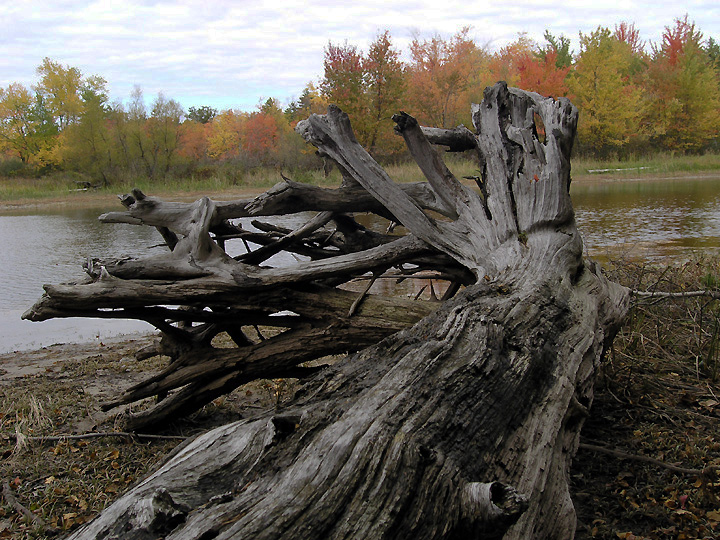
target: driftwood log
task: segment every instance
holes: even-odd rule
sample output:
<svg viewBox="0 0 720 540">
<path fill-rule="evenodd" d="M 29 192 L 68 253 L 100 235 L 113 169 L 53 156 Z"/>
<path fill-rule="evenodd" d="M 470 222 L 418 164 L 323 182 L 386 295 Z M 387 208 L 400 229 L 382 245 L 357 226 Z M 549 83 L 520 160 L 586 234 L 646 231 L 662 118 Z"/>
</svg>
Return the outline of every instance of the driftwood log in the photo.
<svg viewBox="0 0 720 540">
<path fill-rule="evenodd" d="M 592 400 L 594 374 L 603 353 L 628 310 L 630 291 L 606 280 L 594 264 L 585 260 L 569 195 L 571 150 L 578 114 L 569 100 L 546 98 L 498 84 L 486 90 L 483 102 L 472 109 L 476 131 L 425 129 L 403 112 L 392 118 L 428 182 L 414 185 L 396 185 L 355 139 L 347 116 L 335 107 L 300 123 L 296 131 L 339 167 L 344 179 L 338 190 L 323 189 L 285 181 L 253 201 L 215 202 L 206 198 L 191 204 L 165 202 L 136 193 L 123 199 L 127 212 L 106 214 L 101 220 L 157 226 L 169 248 L 166 255 L 143 260 L 88 261 L 86 283 L 51 287 L 25 317 L 34 320 L 68 316 L 129 317 L 147 320 L 162 331 L 162 341 L 139 357 L 165 353 L 172 360 L 164 372 L 128 391 L 107 407 L 158 396 L 156 405 L 128 419 L 130 429 L 174 418 L 253 378 L 296 377 L 306 380 L 293 401 L 283 409 L 224 426 L 193 440 L 71 538 L 277 539 L 573 538 L 576 518 L 567 485 L 568 471 Z M 367 287 L 346 289 L 350 279 L 411 278 L 421 275 L 448 282 L 441 303 L 367 294 Z M 455 179 L 432 145 L 476 150 L 481 165 L 474 190 Z M 251 233 L 229 220 L 301 211 L 318 212 L 295 231 L 259 222 Z M 400 225 L 393 234 L 368 231 L 352 217 L 356 212 L 372 212 Z M 269 267 L 266 260 L 282 250 L 296 254 L 303 261 L 291 267 Z M 262 247 L 231 258 L 223 246 L 236 238 Z M 357 350 L 331 367 L 307 367 L 309 360 Z M 270 325 L 284 330 L 262 341 L 251 338 L 248 327 Z M 237 346 L 215 349 L 212 338 L 225 331 Z"/>
</svg>

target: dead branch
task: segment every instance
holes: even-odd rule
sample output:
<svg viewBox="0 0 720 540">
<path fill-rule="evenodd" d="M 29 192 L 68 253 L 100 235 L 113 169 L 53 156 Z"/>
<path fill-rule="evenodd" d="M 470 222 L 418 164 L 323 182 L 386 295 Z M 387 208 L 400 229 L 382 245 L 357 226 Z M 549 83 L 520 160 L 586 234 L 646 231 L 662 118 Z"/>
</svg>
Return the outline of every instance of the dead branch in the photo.
<svg viewBox="0 0 720 540">
<path fill-rule="evenodd" d="M 43 519 L 22 505 L 13 494 L 8 482 L 3 482 L 2 492 L 3 496 L 9 505 L 19 514 L 23 515 L 29 521 L 38 527 L 45 528 L 46 525 Z"/>
<path fill-rule="evenodd" d="M 652 457 L 629 453 L 614 449 L 592 444 L 584 443 L 580 443 L 579 448 L 587 450 L 606 454 L 623 459 L 648 463 L 658 466 L 679 474 L 699 476 L 705 476 L 712 472 L 720 469 L 720 466 L 714 465 L 709 465 L 701 469 L 690 468 L 682 467 L 662 461 Z"/>
</svg>

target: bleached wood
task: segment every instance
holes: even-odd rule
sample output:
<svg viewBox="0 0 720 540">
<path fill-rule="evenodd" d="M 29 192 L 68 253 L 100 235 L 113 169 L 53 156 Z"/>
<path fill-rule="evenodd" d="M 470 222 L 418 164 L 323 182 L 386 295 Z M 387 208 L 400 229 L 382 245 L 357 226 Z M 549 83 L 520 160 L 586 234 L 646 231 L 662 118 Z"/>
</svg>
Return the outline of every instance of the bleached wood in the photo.
<svg viewBox="0 0 720 540">
<path fill-rule="evenodd" d="M 629 307 L 630 291 L 606 280 L 596 265 L 584 259 L 569 194 L 571 150 L 578 113 L 568 100 L 546 98 L 499 84 L 485 91 L 483 102 L 473 108 L 474 135 L 460 129 L 457 149 L 475 147 L 481 165 L 477 192 L 459 184 L 431 146 L 452 135 L 420 128 L 412 118 L 400 114 L 397 127 L 428 181 L 420 198 L 396 184 L 356 141 L 347 116 L 334 107 L 299 124 L 297 130 L 340 168 L 345 182 L 337 192 L 313 192 L 286 182 L 249 205 L 202 200 L 189 205 L 162 202 L 135 193 L 125 215 L 105 217 L 165 227 L 182 237 L 166 257 L 93 268 L 86 284 L 46 287 L 46 296 L 25 315 L 33 319 L 111 307 L 149 316 L 155 312 L 175 357 L 166 374 L 131 391 L 144 395 L 186 384 L 148 414 L 160 419 L 213 392 L 224 391 L 266 360 L 265 373 L 293 373 L 308 349 L 325 350 L 332 345 L 334 320 L 338 338 L 358 341 L 362 350 L 310 377 L 292 403 L 281 411 L 269 411 L 200 436 L 71 538 L 264 539 L 358 539 L 573 538 L 575 517 L 567 486 L 569 468 L 591 403 L 594 372 Z M 262 268 L 230 258 L 213 241 L 212 234 L 233 235 L 228 216 L 243 212 L 265 213 L 290 206 L 296 194 L 315 211 L 341 212 L 318 202 L 326 195 L 337 200 L 362 188 L 377 202 L 373 212 L 400 220 L 409 234 L 391 242 L 368 235 L 369 247 L 349 241 L 350 250 L 328 258 L 330 249 L 299 230 L 292 238 L 320 258 L 288 268 Z M 427 312 L 368 296 L 334 291 L 323 308 L 320 288 L 341 285 L 360 273 L 409 272 L 425 267 L 451 269 L 465 288 Z M 222 355 L 208 347 L 207 338 L 224 324 L 214 317 L 192 319 L 194 310 L 237 310 L 252 314 L 278 313 L 283 303 L 300 321 L 268 344 L 245 344 Z M 170 326 L 170 305 L 201 325 L 192 329 Z M 352 235 L 352 222 L 339 219 L 332 234 Z M 538 139 L 536 116 L 542 119 L 546 140 Z M 440 210 L 441 217 L 427 213 L 427 201 Z M 264 234 L 291 235 L 268 226 Z M 169 277 L 154 280 L 160 266 Z M 208 274 L 189 276 L 190 267 Z"/>
</svg>

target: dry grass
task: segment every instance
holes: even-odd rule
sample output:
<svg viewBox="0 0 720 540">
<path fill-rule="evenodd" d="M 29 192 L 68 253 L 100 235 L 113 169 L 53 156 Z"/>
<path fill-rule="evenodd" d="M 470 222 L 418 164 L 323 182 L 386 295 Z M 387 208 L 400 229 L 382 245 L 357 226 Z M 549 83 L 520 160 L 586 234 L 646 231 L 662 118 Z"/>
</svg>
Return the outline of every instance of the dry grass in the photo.
<svg viewBox="0 0 720 540">
<path fill-rule="evenodd" d="M 159 368 L 161 363 L 138 363 L 128 357 L 143 343 L 117 343 L 111 346 L 96 345 L 77 350 L 48 348 L 37 356 L 45 361 L 43 369 L 0 386 L 0 482 L 7 482 L 17 500 L 45 522 L 44 527 L 31 523 L 3 500 L 0 506 L 0 538 L 36 539 L 73 529 L 88 520 L 160 463 L 179 441 L 112 438 L 48 442 L 18 441 L 22 438 L 97 430 L 113 431 L 112 418 L 101 417 L 98 403 L 130 382 Z M 695 469 L 720 465 L 720 375 L 718 366 L 720 301 L 695 298 L 637 305 L 600 371 L 592 411 L 583 431 L 582 441 Z M 623 459 L 581 448 L 571 470 L 571 491 L 579 516 L 577 539 L 647 538 L 651 539 L 716 538 L 720 536 L 720 479 L 715 471 L 704 475 L 682 475 L 646 462 Z M 220 398 L 192 417 L 167 427 L 161 434 L 188 436 L 280 404 L 293 396 L 292 381 L 259 381 Z M 689 290 L 720 285 L 720 260 L 696 259 L 662 267 L 630 262 L 615 263 L 608 268 L 612 278 L 631 287 L 646 290 Z"/>
<path fill-rule="evenodd" d="M 705 298 L 649 301 L 639 303 L 618 335 L 598 378 L 592 413 L 582 432 L 582 442 L 609 447 L 631 454 L 650 457 L 686 468 L 703 469 L 720 466 L 720 434 L 717 429 L 720 416 L 720 386 L 718 378 L 718 325 L 720 321 L 720 301 Z M 720 534 L 720 480 L 716 471 L 701 475 L 679 474 L 646 462 L 629 460 L 581 449 L 576 457 L 571 475 L 571 486 L 579 517 L 578 538 L 678 539 L 717 538 Z M 608 271 L 615 280 L 636 289 L 673 291 L 694 290 L 716 286 L 720 262 L 716 259 L 698 258 L 665 266 L 652 266 L 642 263 L 614 263 Z"/>
<path fill-rule="evenodd" d="M 79 440 L 39 441 L 30 438 L 97 431 L 115 432 L 114 417 L 101 414 L 99 404 L 120 389 L 161 368 L 162 360 L 138 363 L 128 356 L 143 344 L 141 340 L 130 344 L 48 347 L 45 351 L 47 359 L 42 370 L 10 381 L 7 372 L 0 386 L 0 484 L 7 483 L 17 501 L 35 514 L 44 524 L 29 521 L 3 499 L 0 505 L 0 537 L 21 540 L 38 539 L 69 531 L 89 520 L 134 483 L 154 469 L 179 442 L 178 436 L 188 437 L 280 403 L 293 396 L 291 381 L 262 380 L 216 400 L 190 418 L 182 420 L 159 433 L 173 438 L 148 440 L 143 438 L 105 437 Z M 0 366 L 8 366 L 0 357 Z"/>
</svg>

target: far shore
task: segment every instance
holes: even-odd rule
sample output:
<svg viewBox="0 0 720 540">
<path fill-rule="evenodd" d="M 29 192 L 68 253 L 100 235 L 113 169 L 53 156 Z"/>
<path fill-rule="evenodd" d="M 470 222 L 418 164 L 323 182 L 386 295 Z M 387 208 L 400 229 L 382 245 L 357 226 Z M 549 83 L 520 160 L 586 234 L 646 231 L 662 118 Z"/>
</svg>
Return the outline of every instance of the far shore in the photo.
<svg viewBox="0 0 720 540">
<path fill-rule="evenodd" d="M 46 197 L 10 199 L 0 201 L 0 213 L 5 212 L 62 207 L 86 208 L 119 205 L 118 201 L 113 193 L 111 188 L 107 190 L 87 191 L 81 192 L 75 191 L 62 195 L 53 194 Z M 685 171 L 662 173 L 631 170 L 592 174 L 578 174 L 572 176 L 572 184 L 580 186 L 633 182 L 643 182 L 711 179 L 720 177 L 720 170 L 696 171 Z M 148 195 L 156 196 L 168 200 L 193 201 L 205 195 L 217 200 L 251 199 L 271 188 L 269 187 L 247 187 L 239 186 L 228 189 L 201 191 L 196 190 L 180 191 L 159 188 L 157 192 L 147 191 Z"/>
<path fill-rule="evenodd" d="M 113 194 L 109 189 L 83 192 L 69 192 L 65 195 L 54 194 L 47 197 L 29 198 L 22 198 L 0 201 L 0 212 L 18 210 L 51 208 L 56 207 L 67 207 L 90 208 L 108 205 L 109 206 L 117 205 L 118 210 L 122 209 L 118 197 L 121 193 Z M 215 191 L 177 191 L 173 192 L 164 190 L 145 194 L 170 200 L 193 201 L 205 195 L 217 200 L 228 200 L 253 198 L 270 188 L 247 188 L 239 187 L 231 189 Z"/>
</svg>

